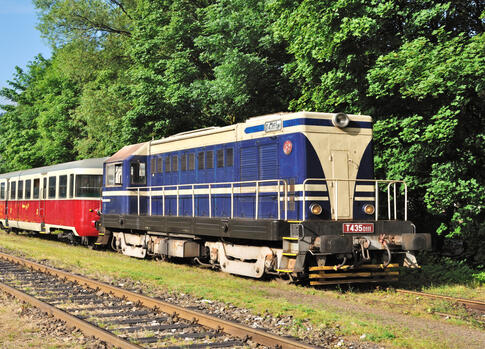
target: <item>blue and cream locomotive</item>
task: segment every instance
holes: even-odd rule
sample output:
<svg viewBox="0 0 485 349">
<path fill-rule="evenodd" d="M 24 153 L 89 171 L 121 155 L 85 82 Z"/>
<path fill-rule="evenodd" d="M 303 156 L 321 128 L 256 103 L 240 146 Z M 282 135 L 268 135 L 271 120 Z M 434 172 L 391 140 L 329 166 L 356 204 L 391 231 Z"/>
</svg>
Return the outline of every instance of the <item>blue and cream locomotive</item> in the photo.
<svg viewBox="0 0 485 349">
<path fill-rule="evenodd" d="M 312 284 L 393 279 L 398 273 L 391 268 L 403 265 L 416 266 L 412 251 L 430 249 L 430 234 L 416 234 L 414 225 L 407 219 L 407 186 L 400 180 L 374 180 L 372 140 L 372 120 L 369 116 L 307 112 L 273 114 L 251 118 L 244 123 L 223 127 L 214 127 L 181 133 L 164 139 L 126 146 L 105 161 L 99 244 L 107 244 L 127 255 L 142 258 L 149 256 L 191 258 L 201 263 L 215 266 L 226 272 L 258 278 L 266 274 L 284 274 L 293 277 L 310 277 Z"/>
</svg>

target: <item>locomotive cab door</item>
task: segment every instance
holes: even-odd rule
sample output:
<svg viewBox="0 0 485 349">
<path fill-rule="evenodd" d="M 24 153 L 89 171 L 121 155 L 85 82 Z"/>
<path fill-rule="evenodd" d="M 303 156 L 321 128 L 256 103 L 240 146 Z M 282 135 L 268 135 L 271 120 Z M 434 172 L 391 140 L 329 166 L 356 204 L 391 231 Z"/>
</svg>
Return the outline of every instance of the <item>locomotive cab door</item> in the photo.
<svg viewBox="0 0 485 349">
<path fill-rule="evenodd" d="M 352 215 L 351 208 L 352 200 L 350 188 L 351 184 L 349 180 L 349 155 L 347 150 L 331 150 L 332 178 L 338 181 L 331 181 L 328 184 L 329 189 L 330 201 L 332 204 L 332 218 L 335 219 L 337 214 L 337 219 L 351 219 Z"/>
</svg>

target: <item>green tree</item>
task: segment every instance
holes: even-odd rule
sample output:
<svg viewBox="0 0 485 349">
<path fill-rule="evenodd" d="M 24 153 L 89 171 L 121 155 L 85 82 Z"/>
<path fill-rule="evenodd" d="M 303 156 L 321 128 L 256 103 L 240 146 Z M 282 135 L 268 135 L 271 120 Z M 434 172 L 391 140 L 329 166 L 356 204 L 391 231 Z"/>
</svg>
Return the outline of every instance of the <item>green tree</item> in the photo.
<svg viewBox="0 0 485 349">
<path fill-rule="evenodd" d="M 286 78 L 282 76 L 282 66 L 289 57 L 285 50 L 285 44 L 273 37 L 270 24 L 274 18 L 268 9 L 267 1 L 224 0 L 220 1 L 181 1 L 167 3 L 155 3 L 148 0 L 138 8 L 131 41 L 131 53 L 134 63 L 130 71 L 133 81 L 131 85 L 133 108 L 127 115 L 124 134 L 134 136 L 128 141 L 133 142 L 172 134 L 184 130 L 215 125 L 223 125 L 240 121 L 249 116 L 286 110 L 289 98 L 293 89 Z"/>
<path fill-rule="evenodd" d="M 484 76 L 483 72 L 484 42 L 484 5 L 482 1 L 408 1 L 398 0 L 376 1 L 338 0 L 322 2 L 313 0 L 295 1 L 278 0 L 273 3 L 273 10 L 282 15 L 274 25 L 275 34 L 285 38 L 294 60 L 285 65 L 285 72 L 300 90 L 298 97 L 291 101 L 290 109 L 341 111 L 370 114 L 377 119 L 375 127 L 376 163 L 378 175 L 393 178 L 404 178 L 410 183 L 411 215 L 421 231 L 428 231 L 450 236 L 460 236 L 470 241 L 468 252 L 478 264 L 485 259 L 483 200 L 484 202 L 483 130 Z"/>
<path fill-rule="evenodd" d="M 0 94 L 15 104 L 1 107 L 7 112 L 1 117 L 0 130 L 2 137 L 0 144 L 0 152 L 2 156 L 2 165 L 4 170 L 8 171 L 73 160 L 74 156 L 72 143 L 75 132 L 69 113 L 75 103 L 76 87 L 67 80 L 58 75 L 58 70 L 53 66 L 51 61 L 45 59 L 39 55 L 28 65 L 26 73 L 18 67 L 14 80 L 9 83 L 10 87 L 2 89 Z"/>
</svg>

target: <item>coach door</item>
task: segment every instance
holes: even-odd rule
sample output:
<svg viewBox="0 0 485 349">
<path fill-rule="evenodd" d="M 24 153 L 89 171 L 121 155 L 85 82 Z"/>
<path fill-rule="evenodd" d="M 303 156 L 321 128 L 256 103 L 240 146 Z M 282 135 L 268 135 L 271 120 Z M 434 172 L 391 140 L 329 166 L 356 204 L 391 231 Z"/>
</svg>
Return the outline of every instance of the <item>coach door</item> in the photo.
<svg viewBox="0 0 485 349">
<path fill-rule="evenodd" d="M 46 174 L 41 177 L 40 197 L 39 200 L 39 213 L 41 225 L 41 231 L 45 231 L 45 207 L 46 203 L 45 203 L 47 195 L 47 178 Z"/>
<path fill-rule="evenodd" d="M 348 151 L 344 150 L 331 150 L 332 178 L 337 179 L 341 179 L 340 181 L 329 183 L 329 198 L 333 208 L 332 213 L 333 218 L 335 218 L 335 212 L 337 212 L 338 219 L 351 219 L 351 205 L 352 199 L 350 193 L 350 187 L 351 183 L 348 181 L 343 181 L 343 179 L 349 179 L 349 172 Z"/>
<path fill-rule="evenodd" d="M 8 179 L 4 179 L 0 181 L 0 221 L 4 227 L 8 225 Z"/>
</svg>

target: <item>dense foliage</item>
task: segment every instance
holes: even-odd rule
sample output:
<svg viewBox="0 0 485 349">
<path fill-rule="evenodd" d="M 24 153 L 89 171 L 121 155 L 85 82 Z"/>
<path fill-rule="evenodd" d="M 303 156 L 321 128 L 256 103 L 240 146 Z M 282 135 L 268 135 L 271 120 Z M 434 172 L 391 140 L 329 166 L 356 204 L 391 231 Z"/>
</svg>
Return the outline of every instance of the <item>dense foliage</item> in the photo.
<svg viewBox="0 0 485 349">
<path fill-rule="evenodd" d="M 375 129 L 377 177 L 405 178 L 411 189 L 411 215 L 421 231 L 436 232 L 442 236 L 464 238 L 467 243 L 464 256 L 478 266 L 485 258 L 484 188 L 485 92 L 485 2 L 481 0 L 197 0 L 152 1 L 148 0 L 33 0 L 40 13 L 39 29 L 52 44 L 54 53 L 51 59 L 35 57 L 25 71 L 17 69 L 8 88 L 0 93 L 16 104 L 2 107 L 6 112 L 0 119 L 0 144 L 1 170 L 6 171 L 81 158 L 111 154 L 125 144 L 161 137 L 189 129 L 237 122 L 251 116 L 285 110 L 345 111 L 372 115 L 376 120 Z"/>
</svg>

